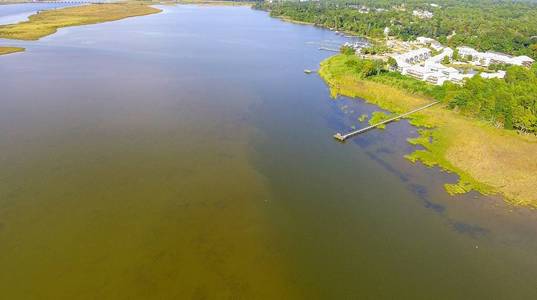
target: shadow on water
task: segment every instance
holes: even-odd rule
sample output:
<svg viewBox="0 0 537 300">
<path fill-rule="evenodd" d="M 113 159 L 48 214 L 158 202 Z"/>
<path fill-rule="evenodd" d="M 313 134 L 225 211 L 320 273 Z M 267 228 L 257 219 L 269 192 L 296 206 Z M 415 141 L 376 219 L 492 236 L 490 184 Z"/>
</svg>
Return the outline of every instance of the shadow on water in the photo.
<svg viewBox="0 0 537 300">
<path fill-rule="evenodd" d="M 489 230 L 486 229 L 477 225 L 459 222 L 451 222 L 451 224 L 456 231 L 462 234 L 464 234 L 468 235 L 473 238 L 480 238 L 488 234 L 489 234 Z"/>
<path fill-rule="evenodd" d="M 476 192 L 471 192 L 464 195 L 449 196 L 443 187 L 444 183 L 455 183 L 458 179 L 458 175 L 445 172 L 436 167 L 429 168 L 418 162 L 414 164 L 402 157 L 418 149 L 424 149 L 420 146 L 414 146 L 408 143 L 406 139 L 418 136 L 417 129 L 409 124 L 406 120 L 387 124 L 387 129 L 375 129 L 355 137 L 345 143 L 356 146 L 362 151 L 373 161 L 405 183 L 407 189 L 414 194 L 423 207 L 436 213 L 455 232 L 476 239 L 484 238 L 491 235 L 491 229 L 484 225 L 477 224 L 478 220 L 468 221 L 456 213 L 450 214 L 449 209 L 457 209 L 456 203 L 479 203 L 480 209 L 484 205 L 505 211 L 520 210 L 527 217 L 528 221 L 535 220 L 535 216 L 530 216 L 526 213 L 534 214 L 532 210 L 521 208 L 514 208 L 507 204 L 500 197 L 490 197 L 481 195 Z M 334 128 L 334 132 L 344 132 L 367 126 L 367 121 L 359 123 L 358 118 L 364 114 L 370 116 L 373 111 L 384 111 L 373 105 L 366 103 L 362 100 L 339 96 L 334 101 L 336 105 L 332 105 L 334 112 L 331 116 L 326 117 L 326 121 Z M 427 181 L 419 180 L 428 177 Z"/>
<path fill-rule="evenodd" d="M 435 203 L 430 200 L 429 199 L 428 191 L 426 187 L 422 185 L 416 184 L 410 184 L 409 186 L 410 190 L 416 194 L 423 202 L 423 205 L 427 208 L 431 209 L 436 212 L 440 214 L 444 213 L 446 211 L 446 207 L 443 205 Z"/>
</svg>

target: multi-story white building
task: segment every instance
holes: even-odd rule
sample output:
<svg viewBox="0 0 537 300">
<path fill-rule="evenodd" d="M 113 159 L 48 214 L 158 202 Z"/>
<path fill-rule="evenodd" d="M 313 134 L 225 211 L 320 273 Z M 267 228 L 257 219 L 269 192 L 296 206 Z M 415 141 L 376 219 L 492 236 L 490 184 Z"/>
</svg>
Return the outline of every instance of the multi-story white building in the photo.
<svg viewBox="0 0 537 300">
<path fill-rule="evenodd" d="M 403 72 L 404 68 L 410 67 L 412 65 L 417 63 L 422 62 L 430 58 L 431 52 L 431 50 L 426 48 L 422 48 L 414 50 L 401 54 L 392 56 L 396 61 L 398 65 L 399 71 Z"/>
<path fill-rule="evenodd" d="M 529 67 L 530 66 L 534 63 L 534 59 L 531 58 L 527 56 L 516 56 L 518 57 L 513 57 L 511 60 L 512 64 L 517 65 L 525 66 Z"/>
<path fill-rule="evenodd" d="M 475 75 L 473 74 L 463 74 L 455 68 L 445 66 L 440 63 L 446 56 L 451 58 L 453 54 L 454 50 L 446 46 L 441 53 L 432 57 L 430 56 L 431 52 L 428 48 L 422 48 L 398 55 L 394 56 L 394 58 L 398 64 L 398 69 L 402 74 L 437 85 L 441 85 L 446 81 L 450 81 L 458 84 L 462 84 L 465 78 L 469 78 Z"/>
<path fill-rule="evenodd" d="M 459 57 L 467 57 L 471 56 L 472 57 L 477 56 L 478 53 L 480 53 L 476 50 L 472 48 L 464 46 L 460 46 L 462 47 L 457 47 Z"/>
<path fill-rule="evenodd" d="M 431 44 L 432 43 L 437 41 L 434 39 L 421 36 L 419 37 L 418 38 L 417 36 L 416 41 L 419 43 L 423 45 Z"/>
<path fill-rule="evenodd" d="M 463 84 L 465 79 L 474 77 L 478 72 L 464 73 L 454 68 L 440 64 L 446 57 L 453 58 L 454 50 L 446 46 L 441 53 L 431 57 L 431 50 L 427 48 L 422 48 L 410 51 L 405 53 L 391 56 L 396 60 L 398 67 L 398 71 L 405 75 L 434 84 L 441 85 L 445 82 L 448 81 L 458 84 Z M 486 52 L 483 53 L 469 47 L 458 47 L 459 56 L 470 59 L 472 64 L 486 66 L 493 64 L 508 64 L 526 66 L 530 66 L 534 61 L 530 58 L 526 56 L 513 57 L 502 53 Z M 505 70 L 492 73 L 481 73 L 480 76 L 487 79 L 496 78 L 504 78 L 506 74 Z M 430 45 L 435 40 L 423 37 L 417 39 L 418 43 Z"/>
<path fill-rule="evenodd" d="M 480 75 L 481 77 L 486 79 L 499 78 L 504 78 L 506 74 L 506 72 L 502 70 L 497 71 L 499 72 L 491 73 L 481 73 Z"/>
<path fill-rule="evenodd" d="M 420 80 L 424 80 L 426 76 L 427 72 L 427 70 L 425 67 L 418 65 L 414 65 L 407 68 L 403 71 L 403 75 L 407 75 Z"/>
<path fill-rule="evenodd" d="M 450 81 L 457 84 L 463 84 L 465 79 L 470 78 L 471 78 L 476 74 L 463 74 L 459 72 L 457 74 L 453 74 L 449 79 L 449 81 Z"/>
<path fill-rule="evenodd" d="M 415 16 L 421 19 L 431 19 L 433 17 L 433 13 L 429 11 L 423 10 L 413 10 L 413 16 Z"/>
<path fill-rule="evenodd" d="M 492 52 L 480 52 L 472 48 L 463 46 L 457 48 L 460 57 L 470 60 L 473 64 L 481 66 L 489 66 L 492 64 L 503 64 L 525 66 L 531 66 L 535 60 L 527 56 L 520 56 L 514 57 L 510 55 L 502 53 Z"/>
<path fill-rule="evenodd" d="M 427 62 L 434 63 L 440 63 L 446 56 L 450 58 L 452 57 L 454 52 L 451 48 L 447 47 L 442 49 L 444 50 L 439 54 L 427 59 Z"/>
<path fill-rule="evenodd" d="M 416 40 L 417 43 L 423 45 L 429 46 L 435 50 L 438 51 L 444 49 L 444 46 L 434 39 L 425 37 L 418 37 Z"/>
</svg>

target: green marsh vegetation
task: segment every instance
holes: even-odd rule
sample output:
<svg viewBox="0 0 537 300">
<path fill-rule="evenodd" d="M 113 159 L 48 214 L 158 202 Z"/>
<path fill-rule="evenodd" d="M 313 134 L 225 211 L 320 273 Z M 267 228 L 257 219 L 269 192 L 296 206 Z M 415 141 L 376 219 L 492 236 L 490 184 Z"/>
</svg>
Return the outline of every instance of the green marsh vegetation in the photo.
<svg viewBox="0 0 537 300">
<path fill-rule="evenodd" d="M 12 53 L 21 52 L 25 51 L 25 49 L 20 47 L 1 47 L 0 45 L 0 55 L 10 54 Z"/>
<path fill-rule="evenodd" d="M 373 112 L 371 117 L 369 120 L 369 125 L 373 125 L 380 122 L 384 121 L 390 118 L 396 116 L 394 115 L 389 115 L 383 112 Z M 382 125 L 378 125 L 376 128 L 380 129 L 384 129 L 386 128 L 386 124 L 380 124 Z"/>
<path fill-rule="evenodd" d="M 55 33 L 59 28 L 73 26 L 93 24 L 123 19 L 129 17 L 146 15 L 160 12 L 160 10 L 143 4 L 131 3 L 116 3 L 112 4 L 100 4 L 86 5 L 46 11 L 30 16 L 28 21 L 22 22 L 16 24 L 0 25 L 0 38 L 23 40 L 36 40 L 45 36 Z"/>
<path fill-rule="evenodd" d="M 537 63 L 531 68 L 516 66 L 507 67 L 507 74 L 505 79 L 487 79 L 477 76 L 467 80 L 465 84 L 461 86 L 448 82 L 441 86 L 432 85 L 422 81 L 394 72 L 388 72 L 386 64 L 379 60 L 366 60 L 350 55 L 342 55 L 333 61 L 342 60 L 339 67 L 344 71 L 352 72 L 356 77 L 388 85 L 402 89 L 413 94 L 418 94 L 442 101 L 450 108 L 456 110 L 465 115 L 488 122 L 498 127 L 516 130 L 521 133 L 537 135 Z M 341 72 L 341 70 L 336 70 L 334 65 L 334 71 Z"/>
<path fill-rule="evenodd" d="M 46 11 L 30 16 L 28 21 L 22 22 L 16 24 L 0 25 L 0 38 L 22 40 L 37 40 L 43 37 L 54 33 L 60 28 L 65 27 L 94 24 L 105 22 L 118 20 L 130 17 L 152 14 L 162 11 L 142 3 L 114 3 L 112 4 L 96 4 L 71 7 Z M 0 50 L 0 55 L 15 52 L 4 51 Z"/>
<path fill-rule="evenodd" d="M 409 143 L 423 147 L 405 157 L 412 161 L 420 161 L 428 166 L 437 166 L 446 171 L 459 174 L 458 183 L 445 185 L 446 190 L 452 194 L 462 193 L 475 190 L 485 194 L 501 193 L 510 203 L 537 207 L 537 187 L 534 177 L 537 171 L 537 137 L 533 134 L 519 134 L 528 131 L 527 127 L 521 128 L 518 122 L 526 120 L 523 116 L 532 122 L 536 98 L 531 96 L 534 90 L 535 68 L 529 69 L 519 67 L 508 69 L 509 75 L 503 80 L 486 80 L 476 76 L 462 87 L 452 84 L 441 86 L 435 86 L 395 73 L 385 72 L 386 65 L 379 72 L 377 68 L 382 62 L 367 62 L 353 55 L 340 54 L 323 61 L 319 73 L 330 86 L 333 97 L 338 94 L 353 97 L 359 97 L 384 109 L 396 113 L 402 113 L 431 102 L 436 99 L 441 100 L 443 104 L 409 116 L 410 123 L 421 128 L 419 138 L 409 139 Z M 509 101 L 504 101 L 506 93 L 510 93 Z M 373 118 L 377 119 L 385 117 L 377 113 Z M 504 121 L 510 117 L 510 122 Z"/>
</svg>

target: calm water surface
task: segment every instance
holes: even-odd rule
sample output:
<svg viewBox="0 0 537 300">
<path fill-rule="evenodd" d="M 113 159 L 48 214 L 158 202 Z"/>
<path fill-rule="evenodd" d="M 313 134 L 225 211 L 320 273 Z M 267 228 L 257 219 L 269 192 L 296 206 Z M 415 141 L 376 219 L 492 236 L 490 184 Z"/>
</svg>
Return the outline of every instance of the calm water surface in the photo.
<svg viewBox="0 0 537 300">
<path fill-rule="evenodd" d="M 33 3 L 31 4 L 25 3 L 18 4 L 0 5 L 0 25 L 17 23 L 22 21 L 26 21 L 30 15 L 34 14 L 39 11 L 47 10 L 65 7 L 70 6 L 80 5 L 81 4 L 67 3 Z"/>
<path fill-rule="evenodd" d="M 318 51 L 318 43 L 343 39 L 328 30 L 282 22 L 247 7 L 167 7 L 161 14 L 96 25 L 64 29 L 38 42 L 15 42 L 28 52 L 0 57 L 0 291 L 2 299 L 535 299 L 537 295 L 537 213 L 507 206 L 499 199 L 471 195 L 448 197 L 441 186 L 457 179 L 452 175 L 407 162 L 402 156 L 412 150 L 405 139 L 417 134 L 405 121 L 389 125 L 386 131 L 373 131 L 343 145 L 330 138 L 334 132 L 361 125 L 357 116 L 377 110 L 374 106 L 346 98 L 330 99 L 328 88 L 317 75 L 304 75 L 304 68 L 314 68 L 331 53 Z"/>
</svg>

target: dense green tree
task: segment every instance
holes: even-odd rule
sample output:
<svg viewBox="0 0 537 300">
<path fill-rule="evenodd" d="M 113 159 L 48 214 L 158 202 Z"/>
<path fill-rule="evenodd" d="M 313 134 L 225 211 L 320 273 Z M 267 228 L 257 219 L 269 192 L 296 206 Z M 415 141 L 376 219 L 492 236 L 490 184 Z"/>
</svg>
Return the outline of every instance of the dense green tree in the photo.
<svg viewBox="0 0 537 300">
<path fill-rule="evenodd" d="M 384 38 L 383 31 L 387 26 L 390 30 L 390 36 L 405 40 L 412 40 L 419 36 L 431 37 L 451 47 L 463 45 L 471 46 L 482 51 L 498 51 L 518 55 L 527 55 L 537 59 L 537 3 L 521 1 L 487 0 L 450 0 L 434 1 L 442 7 L 432 8 L 426 0 L 324 0 L 317 2 L 284 2 L 257 4 L 257 8 L 267 9 L 274 16 L 313 23 L 319 26 L 352 32 L 364 36 L 379 38 Z M 537 62 L 530 69 L 516 66 L 498 65 L 491 66 L 492 69 L 502 69 L 507 71 L 505 79 L 485 79 L 478 75 L 466 80 L 462 86 L 447 82 L 442 86 L 435 86 L 402 75 L 395 72 L 384 72 L 386 67 L 396 67 L 394 61 L 385 62 L 372 60 L 364 60 L 349 54 L 346 65 L 362 78 L 396 86 L 414 93 L 421 93 L 445 102 L 450 107 L 468 116 L 482 119 L 507 129 L 515 129 L 521 132 L 537 134 Z M 435 15 L 430 19 L 420 19 L 411 14 L 414 9 L 431 10 Z M 382 53 L 387 50 L 377 45 L 362 50 L 370 54 Z M 370 7 L 369 13 L 362 13 L 358 10 L 363 6 Z M 461 59 L 456 49 L 453 55 L 454 60 Z M 473 57 L 463 57 L 467 60 Z"/>
<path fill-rule="evenodd" d="M 467 80 L 462 86 L 447 81 L 443 86 L 432 85 L 400 74 L 396 72 L 388 72 L 386 68 L 391 65 L 379 61 L 362 59 L 356 56 L 349 56 L 346 60 L 346 65 L 361 78 L 374 81 L 404 89 L 412 93 L 423 94 L 437 99 L 447 104 L 450 108 L 455 109 L 468 116 L 485 120 L 495 125 L 509 129 L 513 129 L 526 133 L 537 134 L 537 64 L 529 68 L 517 66 L 507 67 L 505 79 L 485 79 L 480 76 L 475 76 Z"/>
<path fill-rule="evenodd" d="M 457 49 L 455 49 L 452 56 L 453 60 L 457 61 L 458 59 L 459 61 L 459 50 Z"/>
<path fill-rule="evenodd" d="M 300 21 L 310 22 L 320 26 L 353 32 L 360 35 L 379 38 L 384 38 L 384 30 L 387 26 L 390 30 L 390 35 L 405 40 L 412 40 L 419 36 L 426 36 L 438 39 L 441 42 L 453 47 L 463 45 L 471 46 L 483 51 L 491 50 L 504 52 L 516 55 L 527 55 L 537 59 L 537 3 L 528 1 L 480 0 L 469 1 L 465 0 L 450 0 L 434 1 L 442 7 L 432 7 L 424 0 L 352 0 L 323 0 L 318 2 L 311 1 L 305 2 L 291 1 L 267 3 L 260 3 L 255 7 L 270 10 L 272 16 L 281 16 Z M 434 15 L 431 19 L 421 19 L 411 14 L 414 9 L 430 10 Z M 369 13 L 362 13 L 359 9 L 363 6 L 369 7 Z M 406 5 L 404 10 L 400 9 L 402 4 Z"/>
<path fill-rule="evenodd" d="M 355 49 L 351 47 L 347 46 L 341 46 L 340 49 L 340 53 L 347 55 L 354 55 L 355 53 Z"/>
<path fill-rule="evenodd" d="M 533 57 L 537 57 L 537 44 L 532 44 L 530 47 L 531 53 Z"/>
<path fill-rule="evenodd" d="M 451 107 L 457 108 L 465 114 L 487 120 L 495 124 L 499 124 L 508 129 L 516 129 L 524 132 L 537 133 L 537 79 L 536 68 L 529 69 L 517 66 L 512 66 L 507 69 L 507 73 L 505 79 L 484 79 L 479 75 L 467 80 L 463 86 L 457 88 L 451 98 L 446 97 L 442 99 L 449 103 Z M 448 88 L 444 85 L 444 89 Z"/>
<path fill-rule="evenodd" d="M 389 57 L 387 63 L 390 68 L 395 69 L 398 67 L 397 61 L 392 57 Z"/>
</svg>

